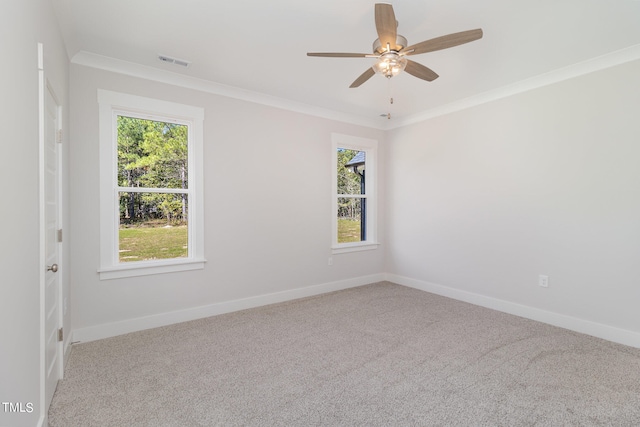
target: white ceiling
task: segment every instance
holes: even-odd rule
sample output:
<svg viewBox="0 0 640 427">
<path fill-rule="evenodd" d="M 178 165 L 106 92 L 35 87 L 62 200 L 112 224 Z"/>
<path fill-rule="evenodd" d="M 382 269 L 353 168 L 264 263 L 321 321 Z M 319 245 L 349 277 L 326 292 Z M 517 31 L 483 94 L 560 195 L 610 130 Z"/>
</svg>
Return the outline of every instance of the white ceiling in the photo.
<svg viewBox="0 0 640 427">
<path fill-rule="evenodd" d="M 389 111 L 389 83 L 382 76 L 375 76 L 357 89 L 348 86 L 374 61 L 368 58 L 329 58 L 307 57 L 305 52 L 370 52 L 372 43 L 377 37 L 374 21 L 374 1 L 364 0 L 128 0 L 53 0 L 70 59 L 84 51 L 186 75 L 213 82 L 371 120 L 387 120 L 378 116 Z M 406 37 L 410 44 L 447 34 L 482 27 L 485 36 L 480 40 L 446 50 L 414 56 L 410 58 L 433 69 L 441 76 L 433 82 L 426 82 L 404 73 L 392 79 L 391 89 L 395 102 L 390 110 L 395 118 L 408 117 L 585 61 L 627 48 L 640 46 L 640 0 L 396 0 L 392 2 L 399 25 L 398 33 Z M 156 58 L 159 53 L 193 62 L 189 68 L 163 63 Z"/>
</svg>

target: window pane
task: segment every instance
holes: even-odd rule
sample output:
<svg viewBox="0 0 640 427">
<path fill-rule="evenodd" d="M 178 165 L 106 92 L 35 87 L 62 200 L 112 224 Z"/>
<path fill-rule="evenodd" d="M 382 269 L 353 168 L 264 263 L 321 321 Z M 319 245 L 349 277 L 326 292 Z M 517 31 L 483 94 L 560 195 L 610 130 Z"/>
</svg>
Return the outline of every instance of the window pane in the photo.
<svg viewBox="0 0 640 427">
<path fill-rule="evenodd" d="M 123 116 L 118 116 L 117 120 L 118 164 L 118 185 L 122 187 L 171 188 L 181 188 L 186 189 L 188 178 L 187 173 L 188 163 L 187 159 L 188 147 L 188 127 L 184 125 L 148 120 Z"/>
<path fill-rule="evenodd" d="M 366 240 L 365 229 L 362 219 L 366 217 L 366 199 L 356 198 L 338 198 L 337 226 L 338 239 L 338 243 L 360 242 Z"/>
<path fill-rule="evenodd" d="M 365 194 L 364 180 L 365 160 L 365 152 L 341 148 L 337 148 L 337 191 L 338 195 L 343 194 Z"/>
<path fill-rule="evenodd" d="M 125 262 L 188 257 L 188 198 L 186 194 L 120 192 L 119 262 Z"/>
</svg>

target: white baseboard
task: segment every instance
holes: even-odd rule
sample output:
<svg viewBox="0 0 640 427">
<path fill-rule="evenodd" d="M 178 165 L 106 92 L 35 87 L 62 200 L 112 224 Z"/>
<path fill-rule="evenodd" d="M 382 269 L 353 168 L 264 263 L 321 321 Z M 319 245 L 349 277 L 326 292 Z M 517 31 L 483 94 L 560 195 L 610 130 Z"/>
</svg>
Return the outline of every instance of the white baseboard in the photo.
<svg viewBox="0 0 640 427">
<path fill-rule="evenodd" d="M 74 342 L 87 342 L 157 327 L 233 312 L 256 307 L 302 298 L 355 287 L 385 280 L 385 274 L 377 274 L 332 282 L 306 287 L 252 297 L 191 308 L 177 311 L 142 317 L 72 330 Z"/>
<path fill-rule="evenodd" d="M 633 347 L 640 348 L 640 333 L 594 322 L 487 296 L 393 274 L 382 274 L 382 273 L 285 291 L 191 308 L 183 310 L 136 318 L 72 330 L 72 341 L 77 342 L 87 342 L 143 330 L 242 310 L 326 293 L 360 286 L 385 280 L 398 284 L 503 312 L 549 324 Z M 68 347 L 65 351 L 65 359 L 68 360 Z"/>
<path fill-rule="evenodd" d="M 480 306 L 545 323 L 629 346 L 640 348 L 640 333 L 569 316 L 482 295 L 437 284 L 392 274 L 385 274 L 386 280 L 398 284 Z"/>
</svg>

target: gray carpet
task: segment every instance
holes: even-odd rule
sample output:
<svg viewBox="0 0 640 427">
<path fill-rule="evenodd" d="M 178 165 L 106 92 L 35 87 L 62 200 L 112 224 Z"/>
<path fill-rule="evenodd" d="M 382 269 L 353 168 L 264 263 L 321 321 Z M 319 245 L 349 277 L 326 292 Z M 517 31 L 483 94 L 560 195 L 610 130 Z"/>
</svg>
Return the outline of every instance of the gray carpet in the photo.
<svg viewBox="0 0 640 427">
<path fill-rule="evenodd" d="M 135 333 L 73 346 L 65 376 L 55 393 L 49 414 L 50 426 L 388 426 L 640 426 L 640 350 L 386 282 L 353 289 Z"/>
</svg>

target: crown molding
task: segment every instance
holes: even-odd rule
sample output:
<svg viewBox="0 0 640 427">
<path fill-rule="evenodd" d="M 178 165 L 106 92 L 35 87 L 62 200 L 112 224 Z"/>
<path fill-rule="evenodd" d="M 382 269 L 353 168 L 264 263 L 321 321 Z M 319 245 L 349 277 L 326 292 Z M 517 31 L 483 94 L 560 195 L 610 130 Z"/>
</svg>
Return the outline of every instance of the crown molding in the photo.
<svg viewBox="0 0 640 427">
<path fill-rule="evenodd" d="M 80 51 L 71 58 L 71 63 L 121 74 L 195 90 L 282 109 L 331 120 L 378 129 L 385 129 L 379 121 L 356 115 L 349 114 L 294 101 L 244 89 L 226 85 L 131 62 L 117 59 L 85 51 Z"/>
<path fill-rule="evenodd" d="M 385 123 L 365 117 L 336 111 L 269 95 L 180 74 L 84 51 L 79 52 L 71 59 L 72 63 L 163 83 L 273 107 L 331 120 L 382 130 L 391 130 L 470 108 L 521 93 L 640 59 L 640 43 L 632 46 L 527 79 L 402 118 L 397 118 L 391 123 Z"/>
<path fill-rule="evenodd" d="M 632 46 L 546 73 L 460 100 L 402 118 L 389 125 L 386 129 L 389 130 L 402 127 L 466 109 L 528 91 L 612 67 L 640 59 L 640 43 Z"/>
</svg>

